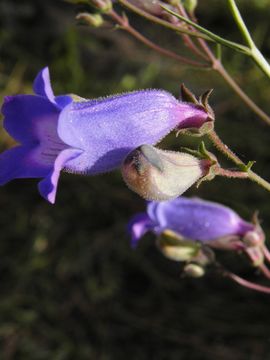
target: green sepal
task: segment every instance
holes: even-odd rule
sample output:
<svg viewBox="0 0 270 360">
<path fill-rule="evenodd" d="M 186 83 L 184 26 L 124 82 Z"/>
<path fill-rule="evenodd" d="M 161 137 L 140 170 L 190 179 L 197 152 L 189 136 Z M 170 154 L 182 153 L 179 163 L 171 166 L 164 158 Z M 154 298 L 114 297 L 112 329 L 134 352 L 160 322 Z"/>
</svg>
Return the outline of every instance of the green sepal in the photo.
<svg viewBox="0 0 270 360">
<path fill-rule="evenodd" d="M 198 4 L 198 1 L 196 0 L 184 0 L 183 4 L 186 9 L 189 13 L 194 13 L 195 10 Z"/>
<path fill-rule="evenodd" d="M 80 13 L 76 16 L 76 20 L 80 21 L 81 22 L 86 25 L 97 28 L 102 26 L 104 22 L 103 17 L 99 14 L 92 14 L 85 12 L 84 13 Z"/>
<path fill-rule="evenodd" d="M 198 105 L 200 104 L 195 95 L 182 83 L 180 89 L 181 87 L 181 97 L 183 101 L 192 103 Z"/>
<path fill-rule="evenodd" d="M 239 169 L 245 172 L 248 172 L 252 167 L 255 163 L 257 161 L 250 161 L 245 165 L 244 163 L 243 165 L 241 164 L 238 165 Z"/>
<path fill-rule="evenodd" d="M 176 136 L 180 136 L 178 135 L 180 134 L 196 137 L 201 137 L 212 131 L 214 128 L 214 123 L 212 119 L 209 119 L 211 120 L 205 122 L 200 128 L 193 128 L 181 129 L 176 132 Z"/>
</svg>

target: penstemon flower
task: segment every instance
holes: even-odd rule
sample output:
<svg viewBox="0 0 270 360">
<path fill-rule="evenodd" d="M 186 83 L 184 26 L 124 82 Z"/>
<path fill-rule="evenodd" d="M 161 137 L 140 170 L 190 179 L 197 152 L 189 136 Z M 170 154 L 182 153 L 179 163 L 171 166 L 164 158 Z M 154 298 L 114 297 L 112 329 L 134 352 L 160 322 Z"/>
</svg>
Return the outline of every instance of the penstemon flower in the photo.
<svg viewBox="0 0 270 360">
<path fill-rule="evenodd" d="M 48 68 L 43 68 L 34 81 L 34 89 L 35 95 L 19 95 L 6 97 L 2 109 L 4 117 L 4 129 L 20 144 L 15 147 L 0 154 L 0 184 L 3 185 L 15 178 L 42 178 L 39 184 L 39 190 L 42 196 L 52 203 L 55 202 L 58 181 L 61 170 L 75 173 L 92 175 L 107 172 L 119 167 L 124 159 L 131 150 L 145 143 L 155 144 L 174 129 L 199 127 L 209 120 L 207 111 L 201 106 L 179 101 L 171 94 L 162 90 L 144 90 L 92 100 L 87 100 L 77 97 L 67 95 L 61 96 L 54 96 L 50 83 L 49 72 Z"/>
<path fill-rule="evenodd" d="M 135 245 L 144 234 L 149 231 L 159 235 L 167 231 L 187 240 L 192 241 L 197 241 L 215 247 L 226 249 L 240 249 L 246 246 L 255 246 L 264 240 L 264 235 L 259 225 L 248 222 L 239 217 L 233 210 L 217 203 L 195 198 L 191 199 L 184 197 L 180 197 L 174 200 L 163 202 L 149 202 L 147 205 L 147 211 L 134 216 L 129 223 L 129 229 L 132 239 L 132 244 Z"/>
</svg>

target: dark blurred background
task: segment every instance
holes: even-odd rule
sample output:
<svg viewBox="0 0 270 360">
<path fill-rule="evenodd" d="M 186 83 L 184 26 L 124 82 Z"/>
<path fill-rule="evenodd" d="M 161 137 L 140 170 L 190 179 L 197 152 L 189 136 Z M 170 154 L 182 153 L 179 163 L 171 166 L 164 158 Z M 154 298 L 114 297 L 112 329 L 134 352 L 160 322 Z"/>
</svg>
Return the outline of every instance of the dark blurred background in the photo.
<svg viewBox="0 0 270 360">
<path fill-rule="evenodd" d="M 54 360 L 83 359 L 111 360 L 126 359 L 212 360 L 217 359 L 257 360 L 270 358 L 270 297 L 244 289 L 211 272 L 200 280 L 181 278 L 181 264 L 169 261 L 156 250 L 153 235 L 147 235 L 135 251 L 130 248 L 126 227 L 127 220 L 136 212 L 144 210 L 145 202 L 126 188 L 118 171 L 101 176 L 89 177 L 62 174 L 56 203 L 53 207 L 38 195 L 36 180 L 17 180 L 0 189 L 0 359 Z M 80 8 L 59 0 L 0 0 L 0 96 L 21 93 L 30 93 L 33 79 L 42 67 L 49 65 L 55 94 L 72 93 L 89 98 L 142 88 L 163 88 L 179 96 L 179 83 L 184 82 L 198 95 L 209 88 L 215 88 L 211 103 L 216 112 L 216 126 L 220 135 L 245 161 L 256 160 L 254 170 L 270 179 L 269 128 L 254 115 L 228 87 L 218 75 L 210 71 L 194 70 L 157 55 L 121 31 L 113 31 L 109 25 L 103 30 L 78 26 L 74 19 Z M 259 210 L 263 228 L 269 237 L 269 194 L 251 182 L 218 178 L 210 183 L 205 183 L 197 190 L 194 186 L 187 194 L 221 202 L 235 209 L 246 219 L 250 219 L 255 210 Z M 270 93 L 268 82 L 252 63 L 241 55 L 225 50 L 223 56 L 226 67 L 251 97 L 267 111 Z M 270 57 L 269 0 L 242 1 L 238 2 L 257 43 L 266 55 Z M 242 41 L 223 0 L 199 1 L 198 15 L 203 25 L 231 39 Z M 179 53 L 186 52 L 177 36 L 130 15 L 131 22 L 143 32 L 165 46 L 179 49 Z M 218 254 L 221 261 L 247 279 L 260 282 L 262 276 L 237 254 Z M 178 149 L 182 146 L 196 147 L 198 140 L 171 135 L 160 145 L 172 149 Z M 1 130 L 0 149 L 4 150 L 13 144 L 8 135 Z"/>
</svg>

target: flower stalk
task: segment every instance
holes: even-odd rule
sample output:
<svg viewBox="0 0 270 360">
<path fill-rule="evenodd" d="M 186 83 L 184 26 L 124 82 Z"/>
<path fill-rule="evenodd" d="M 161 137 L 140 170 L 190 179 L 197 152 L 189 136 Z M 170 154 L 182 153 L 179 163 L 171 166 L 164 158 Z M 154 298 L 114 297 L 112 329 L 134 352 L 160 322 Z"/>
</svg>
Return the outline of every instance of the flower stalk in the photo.
<svg viewBox="0 0 270 360">
<path fill-rule="evenodd" d="M 210 131 L 207 135 L 211 141 L 221 153 L 222 153 L 235 164 L 237 165 L 239 169 L 243 170 L 244 169 L 247 174 L 246 178 L 248 178 L 252 181 L 257 183 L 258 185 L 262 187 L 268 191 L 270 191 L 270 183 L 257 174 L 253 171 L 251 170 L 250 166 L 245 164 L 228 146 L 224 144 L 220 138 L 214 130 Z"/>
</svg>

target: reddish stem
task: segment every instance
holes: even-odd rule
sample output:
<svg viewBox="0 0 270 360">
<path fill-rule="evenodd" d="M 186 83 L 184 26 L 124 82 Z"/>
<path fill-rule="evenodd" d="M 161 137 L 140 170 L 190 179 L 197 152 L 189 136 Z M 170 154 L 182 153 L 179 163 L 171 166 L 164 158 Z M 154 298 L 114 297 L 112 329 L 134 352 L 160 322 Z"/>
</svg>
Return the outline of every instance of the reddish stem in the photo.
<svg viewBox="0 0 270 360">
<path fill-rule="evenodd" d="M 248 178 L 248 174 L 247 172 L 237 171 L 233 171 L 226 169 L 220 168 L 222 167 L 217 166 L 214 170 L 216 176 L 217 175 L 232 178 L 240 178 L 244 179 Z"/>
<path fill-rule="evenodd" d="M 270 253 L 268 249 L 264 244 L 262 247 L 262 250 L 266 260 L 270 263 Z"/>
<path fill-rule="evenodd" d="M 193 53 L 209 61 L 209 57 L 203 52 L 199 49 L 190 37 L 190 36 L 186 34 L 182 34 L 182 37 L 185 43 L 190 50 L 194 52 Z M 189 17 L 188 16 L 183 6 L 184 5 L 178 4 L 177 7 L 178 10 L 180 15 L 187 17 Z M 191 30 L 193 30 L 192 28 Z"/>
<path fill-rule="evenodd" d="M 137 39 L 143 43 L 147 46 L 151 48 L 155 51 L 161 54 L 183 63 L 189 65 L 197 67 L 208 67 L 208 65 L 200 62 L 195 61 L 177 54 L 175 52 L 171 51 L 159 46 L 150 40 L 145 37 L 129 24 L 128 20 L 126 17 L 122 17 L 117 14 L 114 10 L 111 10 L 108 14 L 111 18 L 117 22 L 124 30 L 128 32 Z"/>
<path fill-rule="evenodd" d="M 240 285 L 253 290 L 256 291 L 268 294 L 270 294 L 270 288 L 265 286 L 254 283 L 246 280 L 233 273 L 225 271 L 224 275 Z"/>
</svg>

